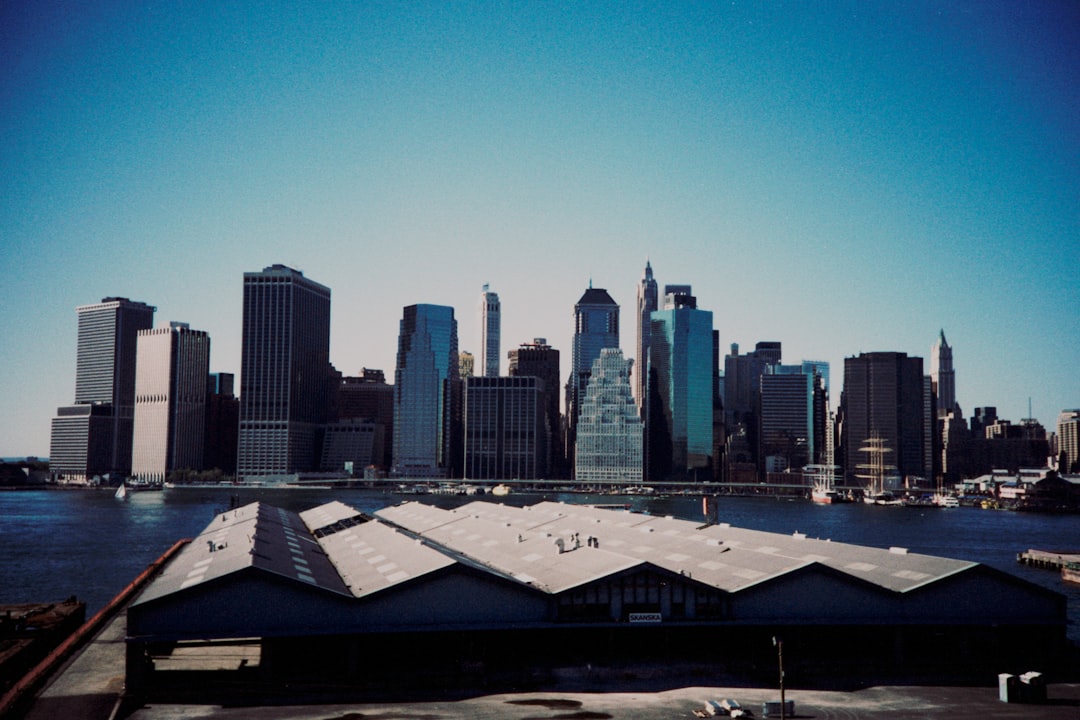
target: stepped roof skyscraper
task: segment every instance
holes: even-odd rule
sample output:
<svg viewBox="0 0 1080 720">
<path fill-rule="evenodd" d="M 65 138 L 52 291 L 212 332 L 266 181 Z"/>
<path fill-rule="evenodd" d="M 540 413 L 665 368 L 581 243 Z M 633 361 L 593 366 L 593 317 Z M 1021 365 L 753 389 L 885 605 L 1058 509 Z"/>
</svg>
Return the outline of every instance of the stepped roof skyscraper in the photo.
<svg viewBox="0 0 1080 720">
<path fill-rule="evenodd" d="M 481 368 L 483 377 L 498 377 L 500 373 L 500 343 L 501 321 L 501 305 L 498 294 L 489 290 L 489 284 L 484 284 L 480 302 L 481 330 Z"/>
<path fill-rule="evenodd" d="M 455 448 L 456 421 L 459 417 L 460 386 L 457 324 L 452 307 L 427 304 L 405 306 L 400 326 L 394 392 L 393 460 L 395 473 L 402 476 L 423 477 L 448 477 L 453 471 L 456 463 Z"/>
<path fill-rule="evenodd" d="M 302 272 L 276 263 L 262 271 L 244 273 L 240 419 L 237 468 L 238 477 L 293 475 L 318 469 L 320 447 L 317 442 L 321 426 L 326 422 L 332 383 L 329 359 L 331 289 L 303 276 Z"/>
<path fill-rule="evenodd" d="M 582 483 L 595 483 L 640 482 L 643 477 L 643 424 L 632 397 L 630 379 L 633 359 L 624 358 L 619 348 L 603 348 L 594 364 L 581 405 L 575 459 L 575 478 Z"/>
<path fill-rule="evenodd" d="M 50 457 L 52 473 L 67 480 L 84 481 L 109 473 L 124 476 L 130 473 L 135 395 L 136 361 L 138 332 L 152 327 L 155 307 L 121 297 L 106 297 L 101 302 L 78 307 L 78 332 L 76 370 L 75 405 L 59 409 L 57 418 L 53 420 Z"/>
<path fill-rule="evenodd" d="M 651 312 L 658 310 L 658 288 L 649 260 L 647 262 L 637 289 L 637 308 L 636 349 L 635 362 L 638 370 L 633 374 L 632 383 L 634 397 L 640 413 L 644 404 L 647 381 L 648 353 L 649 347 Z"/>
</svg>

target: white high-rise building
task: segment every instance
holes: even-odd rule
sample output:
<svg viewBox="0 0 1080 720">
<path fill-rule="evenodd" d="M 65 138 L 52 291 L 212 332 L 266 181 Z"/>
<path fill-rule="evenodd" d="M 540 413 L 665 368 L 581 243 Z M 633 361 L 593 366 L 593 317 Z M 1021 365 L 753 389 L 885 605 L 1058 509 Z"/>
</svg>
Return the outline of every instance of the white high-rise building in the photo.
<svg viewBox="0 0 1080 720">
<path fill-rule="evenodd" d="M 630 379 L 633 360 L 624 357 L 619 348 L 603 348 L 593 364 L 578 418 L 575 460 L 575 479 L 581 483 L 640 483 L 643 478 L 643 424 L 632 395 Z"/>
<path fill-rule="evenodd" d="M 498 294 L 489 290 L 489 284 L 484 284 L 480 302 L 481 318 L 481 365 L 483 377 L 498 377 L 500 373 L 500 344 L 501 306 Z"/>
<path fill-rule="evenodd" d="M 169 326 L 138 331 L 132 463 L 132 475 L 140 481 L 163 482 L 170 471 L 179 469 L 202 470 L 203 461 L 210 340 L 206 332 L 193 330 L 185 323 L 172 322 Z"/>
<path fill-rule="evenodd" d="M 1057 423 L 1057 439 L 1059 456 L 1064 455 L 1064 465 L 1057 468 L 1060 473 L 1072 473 L 1077 471 L 1073 468 L 1080 469 L 1080 409 L 1061 410 Z"/>
</svg>

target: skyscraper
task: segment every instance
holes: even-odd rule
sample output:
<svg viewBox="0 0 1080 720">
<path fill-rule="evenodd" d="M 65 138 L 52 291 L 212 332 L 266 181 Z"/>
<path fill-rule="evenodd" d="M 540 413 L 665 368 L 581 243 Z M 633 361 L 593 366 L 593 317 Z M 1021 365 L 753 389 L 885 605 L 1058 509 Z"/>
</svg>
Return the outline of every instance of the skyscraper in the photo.
<svg viewBox="0 0 1080 720">
<path fill-rule="evenodd" d="M 97 303 L 78 307 L 78 336 L 76 366 L 75 406 L 60 409 L 53 422 L 50 455 L 52 474 L 74 481 L 87 481 L 97 475 L 114 474 L 122 477 L 130 474 L 135 396 L 136 357 L 138 332 L 152 327 L 155 307 L 118 297 L 108 297 Z"/>
<path fill-rule="evenodd" d="M 643 475 L 643 425 L 632 396 L 630 380 L 633 359 L 624 358 L 619 348 L 602 348 L 593 366 L 581 404 L 575 456 L 575 478 L 580 483 L 630 483 L 641 482 Z"/>
<path fill-rule="evenodd" d="M 203 470 L 210 341 L 206 332 L 193 330 L 185 323 L 172 322 L 168 327 L 142 330 L 138 334 L 132 475 L 142 481 L 163 482 L 171 471 L 179 469 Z"/>
<path fill-rule="evenodd" d="M 1059 458 L 1060 462 L 1058 468 L 1059 473 L 1071 473 L 1080 472 L 1080 409 L 1061 410 L 1057 422 L 1057 437 Z"/>
<path fill-rule="evenodd" d="M 548 439 L 542 394 L 543 380 L 533 376 L 469 378 L 466 382 L 464 420 L 464 477 L 473 480 L 516 479 L 537 479 L 547 477 L 547 449 Z"/>
<path fill-rule="evenodd" d="M 522 343 L 519 348 L 508 352 L 509 365 L 508 374 L 512 377 L 537 377 L 543 381 L 540 389 L 541 401 L 544 408 L 548 440 L 546 464 L 548 476 L 563 478 L 568 476 L 563 451 L 559 396 L 560 382 L 560 352 L 547 344 L 545 338 L 535 338 L 532 343 Z"/>
<path fill-rule="evenodd" d="M 567 380 L 566 391 L 567 437 L 567 457 L 573 457 L 573 448 L 576 441 L 576 428 L 580 408 L 594 363 L 604 348 L 619 348 L 619 307 L 604 289 L 594 288 L 590 285 L 575 306 L 575 331 L 573 339 L 571 375 Z"/>
<path fill-rule="evenodd" d="M 956 410 L 955 381 L 955 373 L 953 367 L 953 361 L 952 348 L 948 345 L 942 328 L 938 341 L 931 347 L 930 376 L 937 393 L 936 416 L 941 417 Z"/>
<path fill-rule="evenodd" d="M 901 476 L 927 476 L 926 457 L 924 446 L 924 380 L 922 359 L 897 352 L 872 352 L 845 359 L 842 401 L 845 476 L 854 483 L 857 465 L 866 461 L 865 453 L 859 451 L 870 438 L 880 439 Z"/>
<path fill-rule="evenodd" d="M 393 462 L 396 475 L 417 477 L 447 477 L 453 472 L 455 465 L 455 421 L 459 416 L 460 383 L 457 326 L 452 307 L 427 304 L 405 306 L 400 326 L 394 392 Z"/>
<path fill-rule="evenodd" d="M 651 314 L 658 309 L 658 292 L 657 283 L 653 276 L 651 264 L 648 259 L 637 289 L 637 309 L 636 350 L 635 361 L 638 369 L 634 372 L 632 387 L 635 400 L 640 414 L 644 405 L 647 382 L 648 353 L 649 345 Z"/>
<path fill-rule="evenodd" d="M 648 387 L 646 423 L 648 466 L 647 477 L 651 480 L 663 480 L 672 477 L 681 478 L 710 466 L 713 450 L 713 370 L 714 366 L 713 317 L 711 312 L 698 309 L 690 286 L 666 286 L 662 309 L 651 312 L 646 374 Z M 712 479 L 701 472 L 700 480 Z"/>
<path fill-rule="evenodd" d="M 759 441 L 759 462 L 767 472 L 777 472 L 787 470 L 797 470 L 814 461 L 815 455 L 814 401 L 816 375 L 812 369 L 807 373 L 803 366 L 784 365 L 769 365 L 760 379 Z"/>
<path fill-rule="evenodd" d="M 327 415 L 331 388 L 329 354 L 331 292 L 328 288 L 303 276 L 301 272 L 276 263 L 262 271 L 244 273 L 241 385 L 237 477 L 293 475 L 318 469 L 320 449 L 319 436 Z"/>
<path fill-rule="evenodd" d="M 484 284 L 480 301 L 481 317 L 481 365 L 484 377 L 498 377 L 500 373 L 500 344 L 501 306 L 498 294 L 489 290 L 489 284 Z"/>
</svg>

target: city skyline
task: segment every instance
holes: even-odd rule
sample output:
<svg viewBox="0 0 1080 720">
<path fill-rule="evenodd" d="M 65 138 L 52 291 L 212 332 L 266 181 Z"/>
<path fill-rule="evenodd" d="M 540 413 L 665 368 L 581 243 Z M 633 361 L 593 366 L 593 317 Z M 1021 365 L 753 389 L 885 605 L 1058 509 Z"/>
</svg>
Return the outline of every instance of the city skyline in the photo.
<svg viewBox="0 0 1080 720">
<path fill-rule="evenodd" d="M 460 348 L 480 357 L 479 330 L 471 320 L 477 288 L 490 281 L 500 291 L 502 352 L 541 336 L 562 353 L 564 383 L 569 376 L 574 303 L 591 281 L 622 307 L 621 348 L 633 358 L 635 291 L 647 259 L 659 283 L 691 283 L 701 307 L 713 311 L 721 349 L 779 340 L 787 361 L 826 360 L 837 374 L 846 356 L 892 350 L 928 360 L 942 328 L 953 351 L 957 401 L 968 418 L 982 405 L 1015 422 L 1031 413 L 1050 430 L 1060 410 L 1080 406 L 1080 292 L 1070 270 L 1080 265 L 1080 93 L 1073 79 L 1080 68 L 1080 11 L 1072 4 L 929 3 L 908 4 L 698 8 L 544 7 L 307 8 L 258 14 L 246 8 L 3 7 L 0 12 L 0 51 L 9 70 L 0 80 L 0 172 L 9 191 L 0 200 L 0 259 L 10 271 L 1 293 L 0 456 L 48 455 L 51 416 L 74 397 L 77 307 L 116 295 L 158 307 L 157 325 L 183 319 L 212 338 L 211 371 L 241 374 L 242 273 L 280 262 L 333 289 L 330 361 L 348 376 L 366 367 L 392 371 L 401 309 L 419 302 L 452 306 L 462 319 Z"/>
</svg>

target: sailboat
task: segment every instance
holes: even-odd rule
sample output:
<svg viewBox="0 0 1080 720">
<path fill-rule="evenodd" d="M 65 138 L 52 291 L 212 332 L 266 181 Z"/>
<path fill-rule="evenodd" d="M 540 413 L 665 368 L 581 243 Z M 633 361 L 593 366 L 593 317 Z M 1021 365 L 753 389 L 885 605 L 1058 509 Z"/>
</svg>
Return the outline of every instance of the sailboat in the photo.
<svg viewBox="0 0 1080 720">
<path fill-rule="evenodd" d="M 125 500 L 127 497 L 127 490 L 126 483 L 122 482 L 115 492 L 114 496 L 116 499 Z"/>
<path fill-rule="evenodd" d="M 850 502 L 848 497 L 836 489 L 836 481 L 838 466 L 834 465 L 822 465 L 812 464 L 804 467 L 804 474 L 812 482 L 811 498 L 813 502 L 821 504 L 834 504 Z"/>
<path fill-rule="evenodd" d="M 859 451 L 868 454 L 868 462 L 857 465 L 857 478 L 867 481 L 864 487 L 864 502 L 868 504 L 885 505 L 902 505 L 903 501 L 885 489 L 885 480 L 887 476 L 895 473 L 897 467 L 884 464 L 884 456 L 893 450 L 885 445 L 885 440 L 874 434 L 865 440 Z"/>
</svg>

